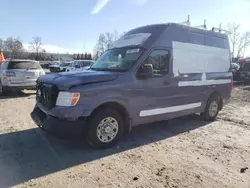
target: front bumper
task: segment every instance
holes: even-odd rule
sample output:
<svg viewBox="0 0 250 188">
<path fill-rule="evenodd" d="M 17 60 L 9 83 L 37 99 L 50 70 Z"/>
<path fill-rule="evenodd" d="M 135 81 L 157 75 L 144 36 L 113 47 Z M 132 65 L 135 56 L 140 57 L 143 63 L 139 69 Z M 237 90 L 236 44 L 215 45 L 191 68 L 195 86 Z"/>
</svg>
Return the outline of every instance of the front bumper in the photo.
<svg viewBox="0 0 250 188">
<path fill-rule="evenodd" d="M 19 82 L 16 83 L 15 81 L 14 83 L 8 80 L 4 79 L 2 81 L 2 86 L 6 88 L 21 89 L 36 89 L 36 79 L 26 82 L 27 81 Z"/>
<path fill-rule="evenodd" d="M 18 90 L 25 90 L 23 89 L 31 90 L 35 90 L 36 89 L 36 85 L 32 86 L 5 86 L 4 85 L 5 89 L 10 90 L 14 89 L 15 91 L 15 89 Z"/>
<path fill-rule="evenodd" d="M 54 135 L 55 136 L 61 138 L 78 137 L 82 137 L 84 128 L 86 123 L 86 121 L 84 118 L 79 120 L 71 121 L 64 119 L 59 119 L 55 117 L 53 117 L 44 113 L 39 107 L 35 106 L 35 107 L 32 113 L 31 112 L 31 116 L 33 120 L 36 124 L 39 127 L 43 130 Z"/>
</svg>

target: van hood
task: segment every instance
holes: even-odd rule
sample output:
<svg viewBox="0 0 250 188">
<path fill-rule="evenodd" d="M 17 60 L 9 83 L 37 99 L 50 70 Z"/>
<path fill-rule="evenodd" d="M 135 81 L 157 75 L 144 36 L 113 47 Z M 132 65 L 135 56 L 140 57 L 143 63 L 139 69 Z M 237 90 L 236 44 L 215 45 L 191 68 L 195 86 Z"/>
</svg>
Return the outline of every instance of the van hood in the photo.
<svg viewBox="0 0 250 188">
<path fill-rule="evenodd" d="M 116 79 L 118 75 L 118 73 L 117 72 L 113 72 L 85 70 L 86 71 L 74 72 L 66 72 L 51 74 L 46 75 L 38 78 L 38 82 L 39 82 L 56 85 L 57 86 L 59 90 L 67 90 L 71 88 L 73 86 L 89 84 L 94 83 L 111 81 Z"/>
</svg>

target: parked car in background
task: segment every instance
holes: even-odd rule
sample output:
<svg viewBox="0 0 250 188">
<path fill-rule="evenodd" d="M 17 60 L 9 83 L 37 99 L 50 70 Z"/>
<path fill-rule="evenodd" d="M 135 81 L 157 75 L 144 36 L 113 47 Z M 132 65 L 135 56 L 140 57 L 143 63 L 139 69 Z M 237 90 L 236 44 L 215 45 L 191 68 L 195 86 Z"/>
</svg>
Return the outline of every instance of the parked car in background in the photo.
<svg viewBox="0 0 250 188">
<path fill-rule="evenodd" d="M 89 69 L 94 63 L 94 61 L 88 60 L 76 60 L 74 61 L 70 64 L 70 65 L 66 67 L 66 72 L 77 71 L 81 71 Z"/>
<path fill-rule="evenodd" d="M 239 73 L 240 65 L 237 63 L 233 63 L 231 64 L 232 66 L 233 80 L 236 81 L 240 81 L 240 71 Z"/>
<path fill-rule="evenodd" d="M 49 66 L 53 64 L 52 61 L 39 61 L 40 66 L 44 69 L 49 69 Z"/>
<path fill-rule="evenodd" d="M 61 70 L 59 69 L 60 63 L 58 62 L 56 63 L 50 64 L 49 67 L 50 72 L 60 72 L 57 70 Z"/>
<path fill-rule="evenodd" d="M 240 81 L 244 83 L 249 84 L 250 82 L 250 62 L 245 62 L 247 63 L 243 63 L 240 68 L 239 71 L 240 77 Z"/>
<path fill-rule="evenodd" d="M 71 62 L 63 62 L 61 63 L 56 63 L 52 65 L 49 66 L 50 73 L 51 71 L 53 73 L 58 72 L 62 72 L 66 71 L 66 68 L 68 65 L 69 67 Z"/>
<path fill-rule="evenodd" d="M 250 57 L 247 57 L 239 59 L 236 63 L 240 65 L 241 66 L 246 63 L 250 63 Z"/>
<path fill-rule="evenodd" d="M 72 61 L 68 62 L 65 62 L 61 63 L 59 69 L 60 67 L 60 72 L 65 72 L 68 67 L 71 66 L 72 62 Z"/>
<path fill-rule="evenodd" d="M 196 28 L 173 23 L 149 25 L 134 29 L 128 32 L 111 46 L 91 67 L 87 72 L 69 72 L 52 74 L 40 77 L 38 81 L 36 104 L 31 116 L 38 126 L 48 132 L 58 135 L 85 135 L 86 139 L 91 146 L 98 148 L 106 148 L 115 145 L 123 134 L 130 131 L 133 126 L 165 120 L 196 113 L 200 113 L 206 121 L 212 121 L 216 119 L 218 113 L 229 100 L 233 84 L 230 60 L 230 49 L 228 37 L 226 34 Z"/>
<path fill-rule="evenodd" d="M 13 89 L 17 90 L 30 89 L 35 89 L 36 87 L 36 81 L 39 76 L 45 75 L 45 72 L 40 65 L 38 61 L 31 60 L 13 59 L 7 59 L 1 63 L 0 72 L 0 95 L 3 94 L 9 90 L 13 90 Z"/>
<path fill-rule="evenodd" d="M 57 63 L 53 65 L 50 66 L 50 72 L 54 73 L 57 72 L 65 72 L 68 66 L 69 67 L 70 66 L 72 62 L 64 62 L 60 63 Z"/>
</svg>

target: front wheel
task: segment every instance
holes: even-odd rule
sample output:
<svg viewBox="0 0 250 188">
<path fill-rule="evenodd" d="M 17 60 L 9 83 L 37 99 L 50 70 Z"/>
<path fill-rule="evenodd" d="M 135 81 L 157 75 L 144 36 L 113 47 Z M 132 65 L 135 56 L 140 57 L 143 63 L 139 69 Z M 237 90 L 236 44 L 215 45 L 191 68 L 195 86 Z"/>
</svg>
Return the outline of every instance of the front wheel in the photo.
<svg viewBox="0 0 250 188">
<path fill-rule="evenodd" d="M 112 109 L 102 109 L 91 115 L 87 122 L 87 129 L 85 133 L 86 138 L 88 142 L 92 147 L 97 148 L 108 148 L 114 146 L 119 140 L 123 134 L 124 132 L 124 121 L 120 114 L 116 111 Z"/>
<path fill-rule="evenodd" d="M 202 113 L 202 115 L 206 121 L 214 121 L 216 118 L 219 112 L 220 108 L 220 97 L 217 95 L 212 95 L 207 102 L 206 107 L 204 113 Z"/>
</svg>

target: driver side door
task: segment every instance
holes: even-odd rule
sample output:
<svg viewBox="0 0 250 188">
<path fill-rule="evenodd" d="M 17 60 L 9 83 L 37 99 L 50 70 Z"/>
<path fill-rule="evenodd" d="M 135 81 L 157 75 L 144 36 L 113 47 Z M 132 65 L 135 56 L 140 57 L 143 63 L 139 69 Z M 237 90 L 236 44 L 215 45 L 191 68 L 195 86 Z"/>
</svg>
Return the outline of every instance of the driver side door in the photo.
<svg viewBox="0 0 250 188">
<path fill-rule="evenodd" d="M 170 56 L 171 58 L 170 50 L 166 49 L 153 49 L 148 56 L 143 62 L 141 66 L 145 64 L 151 64 L 153 67 L 153 77 L 149 78 L 143 79 L 136 77 L 136 84 L 138 88 L 136 91 L 137 95 L 135 98 L 134 104 L 138 104 L 134 107 L 137 115 L 135 124 L 141 124 L 153 122 L 162 120 L 166 119 L 167 107 L 171 106 L 175 97 L 171 93 L 172 88 L 171 79 L 171 71 Z M 140 68 L 137 70 L 140 71 Z"/>
</svg>

